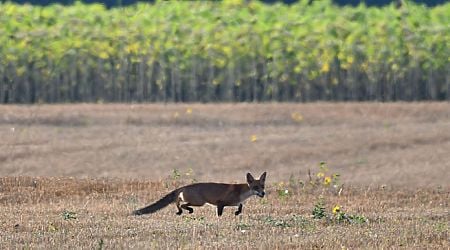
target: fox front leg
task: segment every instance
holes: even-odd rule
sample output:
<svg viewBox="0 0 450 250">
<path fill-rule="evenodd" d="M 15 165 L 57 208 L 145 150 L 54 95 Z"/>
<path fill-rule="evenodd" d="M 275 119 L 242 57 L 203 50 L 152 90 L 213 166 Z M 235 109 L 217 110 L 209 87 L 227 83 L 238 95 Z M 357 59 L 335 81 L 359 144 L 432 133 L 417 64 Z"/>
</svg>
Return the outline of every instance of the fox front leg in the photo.
<svg viewBox="0 0 450 250">
<path fill-rule="evenodd" d="M 238 209 L 235 213 L 236 216 L 242 213 L 242 211 L 243 205 L 241 204 L 239 204 Z"/>
<path fill-rule="evenodd" d="M 217 205 L 217 212 L 218 216 L 222 216 L 223 211 L 224 207 L 224 205 Z"/>
</svg>

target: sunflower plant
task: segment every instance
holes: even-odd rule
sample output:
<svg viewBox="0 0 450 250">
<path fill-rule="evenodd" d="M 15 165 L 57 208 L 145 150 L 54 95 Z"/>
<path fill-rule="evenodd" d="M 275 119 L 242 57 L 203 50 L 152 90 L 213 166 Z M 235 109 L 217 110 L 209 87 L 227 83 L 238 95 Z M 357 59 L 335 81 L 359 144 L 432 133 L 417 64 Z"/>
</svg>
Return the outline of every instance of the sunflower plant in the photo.
<svg viewBox="0 0 450 250">
<path fill-rule="evenodd" d="M 310 182 L 309 182 L 312 187 L 329 189 L 340 195 L 340 194 L 342 190 L 343 186 L 340 182 L 340 174 L 338 173 L 331 173 L 331 172 L 326 162 L 320 162 L 318 168 L 318 172 L 314 174 L 309 173 L 310 178 Z"/>
</svg>

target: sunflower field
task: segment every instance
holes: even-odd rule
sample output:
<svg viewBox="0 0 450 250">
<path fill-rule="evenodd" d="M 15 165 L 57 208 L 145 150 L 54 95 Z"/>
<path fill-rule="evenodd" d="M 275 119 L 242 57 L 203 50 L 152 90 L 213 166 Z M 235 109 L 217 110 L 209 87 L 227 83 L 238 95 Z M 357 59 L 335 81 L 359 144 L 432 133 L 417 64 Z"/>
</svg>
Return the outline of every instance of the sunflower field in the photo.
<svg viewBox="0 0 450 250">
<path fill-rule="evenodd" d="M 450 3 L 430 8 L 405 1 L 402 6 L 369 7 L 362 5 L 355 7 L 338 7 L 327 0 L 310 2 L 304 0 L 292 5 L 275 4 L 267 5 L 256 1 L 188 2 L 157 2 L 153 4 L 142 3 L 126 7 L 108 9 L 100 4 L 86 4 L 38 6 L 0 3 L 0 103 L 108 102 L 201 102 L 282 101 L 303 102 L 321 100 L 344 101 L 387 101 L 450 100 Z"/>
</svg>

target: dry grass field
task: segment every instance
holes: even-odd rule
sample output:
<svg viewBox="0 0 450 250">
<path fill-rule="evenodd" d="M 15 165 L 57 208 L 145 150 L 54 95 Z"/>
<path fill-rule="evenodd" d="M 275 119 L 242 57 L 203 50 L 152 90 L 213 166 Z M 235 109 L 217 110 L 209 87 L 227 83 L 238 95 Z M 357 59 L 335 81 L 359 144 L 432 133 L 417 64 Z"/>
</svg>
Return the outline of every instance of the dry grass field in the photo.
<svg viewBox="0 0 450 250">
<path fill-rule="evenodd" d="M 166 248 L 269 249 L 362 248 L 449 249 L 450 209 L 450 103 L 387 103 L 237 104 L 204 105 L 200 104 L 130 105 L 98 104 L 14 106 L 0 106 L 0 248 L 65 249 Z M 233 215 L 234 208 L 225 208 L 224 216 L 218 218 L 211 206 L 198 208 L 190 215 L 175 216 L 176 208 L 172 205 L 155 214 L 137 217 L 129 215 L 132 210 L 148 204 L 178 186 L 197 181 L 244 182 L 246 172 L 258 175 L 267 170 L 267 198 L 251 198 L 244 206 L 243 214 L 237 217 Z M 319 162 L 326 162 L 329 170 L 319 169 Z M 324 183 L 325 177 L 331 177 L 331 184 Z M 340 205 L 340 212 L 332 211 L 336 205 Z"/>
</svg>

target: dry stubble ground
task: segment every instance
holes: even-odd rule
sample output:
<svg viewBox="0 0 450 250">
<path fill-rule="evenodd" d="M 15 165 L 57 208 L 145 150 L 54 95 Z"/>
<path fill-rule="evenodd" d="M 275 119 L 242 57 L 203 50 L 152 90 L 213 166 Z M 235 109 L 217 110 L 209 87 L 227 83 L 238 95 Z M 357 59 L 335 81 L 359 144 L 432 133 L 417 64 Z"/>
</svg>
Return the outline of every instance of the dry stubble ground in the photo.
<svg viewBox="0 0 450 250">
<path fill-rule="evenodd" d="M 5 248 L 154 248 L 199 248 L 204 247 L 227 248 L 409 248 L 449 248 L 449 227 L 450 109 L 450 103 L 400 103 L 390 104 L 368 103 L 317 103 L 313 104 L 131 105 L 87 105 L 0 106 L 0 196 L 1 216 L 0 245 Z M 232 208 L 226 208 L 222 218 L 217 218 L 212 207 L 197 208 L 193 215 L 174 216 L 176 209 L 171 206 L 154 215 L 138 217 L 129 216 L 130 211 L 154 200 L 182 183 L 194 181 L 244 181 L 247 170 L 256 174 L 268 171 L 268 197 L 263 199 L 253 198 L 244 206 L 243 216 L 234 217 Z M 308 182 L 308 169 L 314 174 L 320 161 L 327 161 L 331 173 L 339 173 L 344 187 L 340 197 L 323 185 L 315 188 L 300 185 L 299 181 Z M 340 204 L 346 213 L 366 217 L 366 223 L 340 223 L 327 219 L 316 220 L 309 216 L 321 194 L 329 217 L 334 204 Z M 287 196 L 277 193 L 281 190 L 290 190 Z M 174 180 L 174 168 L 181 176 Z"/>
</svg>

